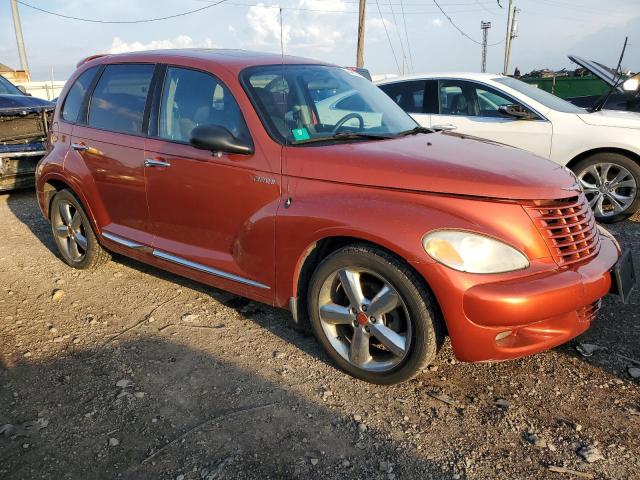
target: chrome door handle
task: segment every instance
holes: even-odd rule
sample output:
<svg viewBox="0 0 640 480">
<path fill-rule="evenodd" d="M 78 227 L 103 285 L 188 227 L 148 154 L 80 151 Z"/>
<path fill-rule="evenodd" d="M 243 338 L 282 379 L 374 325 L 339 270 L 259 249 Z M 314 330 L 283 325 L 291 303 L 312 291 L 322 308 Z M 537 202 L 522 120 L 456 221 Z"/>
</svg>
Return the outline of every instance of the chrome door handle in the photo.
<svg viewBox="0 0 640 480">
<path fill-rule="evenodd" d="M 91 148 L 89 146 L 79 143 L 72 143 L 71 145 L 74 150 L 79 151 L 87 151 Z"/>
<path fill-rule="evenodd" d="M 442 131 L 453 130 L 457 129 L 457 126 L 449 123 L 450 124 L 441 124 L 433 125 L 431 128 L 434 130 L 440 130 Z"/>
<path fill-rule="evenodd" d="M 168 162 L 148 158 L 146 159 L 145 160 L 145 166 L 148 167 L 169 167 L 171 164 Z"/>
</svg>

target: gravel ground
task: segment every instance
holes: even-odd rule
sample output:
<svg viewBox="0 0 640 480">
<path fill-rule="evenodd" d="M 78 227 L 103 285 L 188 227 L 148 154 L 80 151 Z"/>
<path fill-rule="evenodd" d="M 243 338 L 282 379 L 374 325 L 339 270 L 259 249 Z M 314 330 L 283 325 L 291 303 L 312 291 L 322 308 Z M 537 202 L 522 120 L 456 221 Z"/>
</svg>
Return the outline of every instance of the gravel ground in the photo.
<svg viewBox="0 0 640 480">
<path fill-rule="evenodd" d="M 393 387 L 374 386 L 352 379 L 334 368 L 313 338 L 292 330 L 287 323 L 289 313 L 227 294 L 119 256 L 96 272 L 80 272 L 67 267 L 55 254 L 49 228 L 38 210 L 33 192 L 25 191 L 0 196 L 0 479 L 50 478 L 257 479 L 275 478 L 486 479 L 640 478 L 640 388 L 632 366 L 640 367 L 639 292 L 635 292 L 630 305 L 621 305 L 615 297 L 606 297 L 599 320 L 587 333 L 572 343 L 529 358 L 503 363 L 467 364 L 456 362 L 447 343 L 435 363 L 413 381 Z M 611 228 L 624 246 L 634 249 L 636 265 L 640 265 L 640 216 Z M 579 342 L 600 347 L 588 358 L 575 349 Z"/>
</svg>

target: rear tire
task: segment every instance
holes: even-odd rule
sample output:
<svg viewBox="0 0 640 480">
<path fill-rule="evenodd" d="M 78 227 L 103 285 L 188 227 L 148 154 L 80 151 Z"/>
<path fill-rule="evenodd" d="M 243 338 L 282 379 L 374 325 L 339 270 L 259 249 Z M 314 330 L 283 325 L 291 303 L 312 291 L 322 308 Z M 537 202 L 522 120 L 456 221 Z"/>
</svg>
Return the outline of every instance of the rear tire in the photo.
<svg viewBox="0 0 640 480">
<path fill-rule="evenodd" d="M 94 269 L 110 260 L 111 256 L 99 243 L 94 233 L 89 220 L 81 204 L 70 190 L 61 190 L 55 194 L 51 204 L 50 217 L 52 233 L 60 254 L 65 262 L 70 266 L 77 269 Z"/>
<path fill-rule="evenodd" d="M 364 244 L 358 244 L 339 249 L 323 260 L 316 269 L 311 279 L 308 291 L 309 317 L 314 334 L 332 359 L 340 368 L 354 377 L 376 384 L 394 384 L 410 379 L 427 366 L 435 357 L 442 342 L 442 326 L 437 314 L 436 301 L 424 282 L 413 270 L 393 255 L 380 248 Z"/>
<path fill-rule="evenodd" d="M 593 209 L 597 221 L 603 223 L 613 223 L 621 221 L 633 215 L 640 207 L 640 165 L 632 159 L 624 155 L 611 152 L 593 154 L 574 165 L 573 170 L 580 182 L 590 205 Z"/>
</svg>

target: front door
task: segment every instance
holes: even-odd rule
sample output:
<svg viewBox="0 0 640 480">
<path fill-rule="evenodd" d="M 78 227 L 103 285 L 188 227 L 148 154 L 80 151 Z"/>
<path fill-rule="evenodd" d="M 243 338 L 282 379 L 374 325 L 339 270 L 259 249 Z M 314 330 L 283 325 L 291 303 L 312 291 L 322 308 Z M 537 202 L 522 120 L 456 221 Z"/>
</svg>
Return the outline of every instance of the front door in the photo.
<svg viewBox="0 0 640 480">
<path fill-rule="evenodd" d="M 506 144 L 526 150 L 548 159 L 550 155 L 552 133 L 552 126 L 550 122 L 541 117 L 529 120 L 518 119 L 507 117 L 499 111 L 500 105 L 519 104 L 516 100 L 497 90 L 492 87 L 476 82 L 461 80 L 439 80 L 439 114 L 431 116 L 431 127 L 437 129 L 452 130 L 458 133 L 470 135 Z"/>
<path fill-rule="evenodd" d="M 102 219 L 101 229 L 104 233 L 113 235 L 132 242 L 149 245 L 151 241 L 145 190 L 143 118 L 147 98 L 155 66 L 151 64 L 116 64 L 106 66 L 91 96 L 87 117 L 74 126 L 71 139 L 72 147 L 69 156 L 80 156 L 87 169 L 88 177 L 81 180 L 86 184 L 92 183 L 97 195 L 96 204 L 91 206 L 103 214 L 95 216 Z"/>
<path fill-rule="evenodd" d="M 150 219 L 154 236 L 154 255 L 163 260 L 199 272 L 199 278 L 226 289 L 246 294 L 246 289 L 250 289 L 250 296 L 270 300 L 275 277 L 274 256 L 275 215 L 280 197 L 280 172 L 271 169 L 259 145 L 255 145 L 255 153 L 248 155 L 220 153 L 197 149 L 189 144 L 190 133 L 196 126 L 206 124 L 224 126 L 236 137 L 250 138 L 243 116 L 231 92 L 219 79 L 208 73 L 192 69 L 169 66 L 164 77 L 156 125 L 150 125 L 150 135 L 145 148 L 147 192 Z"/>
<path fill-rule="evenodd" d="M 380 85 L 380 88 L 390 97 L 420 125 L 427 128 L 431 127 L 432 114 L 437 112 L 437 81 L 433 80 L 410 80 Z"/>
</svg>

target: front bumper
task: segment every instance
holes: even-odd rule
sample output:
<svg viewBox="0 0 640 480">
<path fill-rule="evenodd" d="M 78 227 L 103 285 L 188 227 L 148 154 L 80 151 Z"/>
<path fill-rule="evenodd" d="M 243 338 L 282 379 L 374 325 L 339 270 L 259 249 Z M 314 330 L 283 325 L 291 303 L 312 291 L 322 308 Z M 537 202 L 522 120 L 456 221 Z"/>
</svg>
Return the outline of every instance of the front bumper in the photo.
<svg viewBox="0 0 640 480">
<path fill-rule="evenodd" d="M 611 240 L 603 236 L 599 253 L 586 263 L 570 268 L 559 269 L 550 263 L 548 269 L 540 268 L 538 273 L 525 276 L 496 278 L 492 276 L 473 275 L 457 272 L 440 265 L 422 265 L 418 268 L 433 288 L 442 310 L 455 354 L 460 360 L 473 362 L 512 359 L 536 353 L 564 343 L 587 330 L 596 316 L 600 303 L 600 299 L 608 293 L 611 287 L 610 271 L 619 257 L 619 251 Z"/>
</svg>

